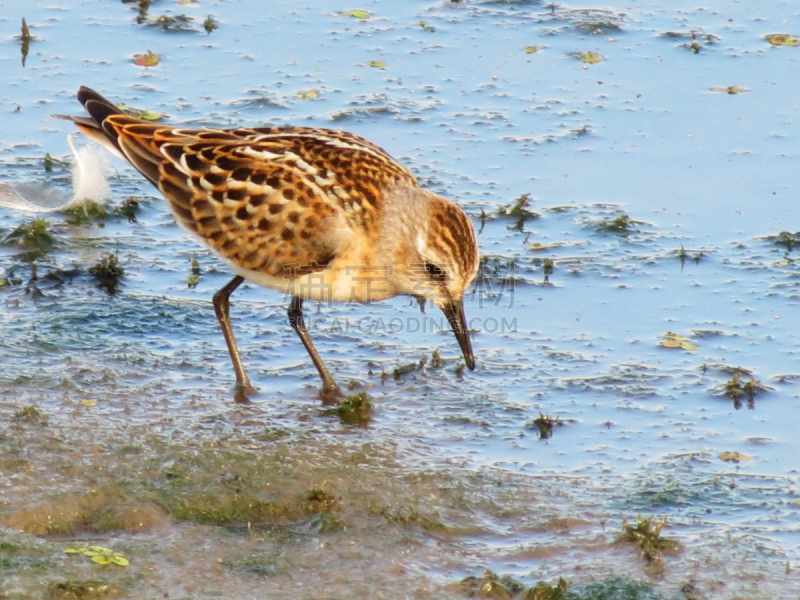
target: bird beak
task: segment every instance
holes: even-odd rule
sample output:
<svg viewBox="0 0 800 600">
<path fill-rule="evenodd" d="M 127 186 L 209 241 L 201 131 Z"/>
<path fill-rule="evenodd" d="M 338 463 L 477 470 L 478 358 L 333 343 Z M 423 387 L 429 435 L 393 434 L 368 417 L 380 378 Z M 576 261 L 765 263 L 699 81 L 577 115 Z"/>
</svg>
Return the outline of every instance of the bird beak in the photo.
<svg viewBox="0 0 800 600">
<path fill-rule="evenodd" d="M 470 338 L 463 307 L 463 301 L 448 301 L 442 305 L 442 309 L 452 328 L 463 354 L 467 367 L 471 370 L 475 370 L 475 362 Z"/>
</svg>

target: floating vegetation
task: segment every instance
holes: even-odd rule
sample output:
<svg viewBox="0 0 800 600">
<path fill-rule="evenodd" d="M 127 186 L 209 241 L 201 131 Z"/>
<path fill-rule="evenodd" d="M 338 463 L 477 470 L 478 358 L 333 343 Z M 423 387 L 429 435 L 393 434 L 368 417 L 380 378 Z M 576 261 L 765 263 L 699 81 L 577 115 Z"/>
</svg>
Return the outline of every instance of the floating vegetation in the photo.
<svg viewBox="0 0 800 600">
<path fill-rule="evenodd" d="M 56 582 L 49 585 L 46 596 L 47 600 L 97 600 L 107 598 L 117 598 L 121 596 L 121 591 L 117 586 L 98 580 L 73 580 L 69 581 Z"/>
<path fill-rule="evenodd" d="M 531 45 L 523 47 L 526 54 L 532 54 L 537 53 L 546 48 L 546 46 L 542 45 Z"/>
<path fill-rule="evenodd" d="M 800 42 L 797 37 L 788 34 L 779 33 L 775 34 L 768 34 L 763 37 L 772 45 L 777 46 L 785 46 L 796 47 Z"/>
<path fill-rule="evenodd" d="M 502 303 L 506 304 L 510 309 L 513 305 L 515 286 L 519 283 L 525 283 L 524 279 L 520 274 L 520 270 L 515 257 L 508 258 L 502 256 L 482 255 L 480 259 L 479 270 L 472 292 L 473 297 L 477 296 L 480 301 L 492 301 L 494 305 L 498 306 Z M 508 296 L 504 302 L 504 295 Z"/>
<path fill-rule="evenodd" d="M 791 252 L 796 247 L 800 246 L 800 232 L 790 233 L 792 232 L 783 231 L 776 235 L 766 236 L 760 238 L 771 242 L 779 246 L 784 246 L 787 252 Z"/>
<path fill-rule="evenodd" d="M 44 254 L 55 247 L 57 243 L 57 238 L 49 231 L 50 222 L 44 219 L 36 218 L 28 223 L 20 225 L 8 234 L 3 240 L 2 244 L 5 246 L 15 246 L 21 249 L 33 253 L 34 256 L 39 256 Z"/>
<path fill-rule="evenodd" d="M 654 567 L 658 573 L 663 573 L 663 565 L 662 554 L 677 554 L 682 548 L 681 544 L 675 540 L 661 536 L 661 532 L 666 524 L 666 517 L 662 517 L 658 522 L 654 523 L 654 516 L 647 518 L 638 516 L 635 525 L 630 524 L 627 519 L 623 520 L 622 531 L 615 540 L 619 543 L 631 543 L 637 546 L 646 562 Z"/>
<path fill-rule="evenodd" d="M 28 43 L 34 39 L 30 32 L 29 27 L 27 23 L 25 18 L 22 18 L 21 25 L 21 29 L 20 40 L 22 44 Z"/>
<path fill-rule="evenodd" d="M 194 19 L 184 14 L 176 15 L 162 15 L 156 16 L 148 15 L 143 19 L 139 21 L 142 24 L 153 27 L 160 27 L 162 30 L 172 32 L 196 32 L 194 25 Z"/>
<path fill-rule="evenodd" d="M 586 9 L 571 9 L 567 10 L 562 14 L 571 20 L 575 29 L 582 33 L 590 35 L 600 35 L 604 34 L 617 33 L 622 31 L 621 23 L 626 15 L 605 9 L 596 9 L 588 8 Z"/>
<path fill-rule="evenodd" d="M 64 209 L 66 217 L 65 221 L 71 225 L 84 225 L 90 223 L 98 223 L 101 228 L 104 221 L 110 218 L 124 218 L 131 222 L 135 222 L 137 213 L 140 207 L 138 198 L 133 196 L 129 196 L 118 206 L 110 210 L 106 204 L 96 202 L 89 199 L 84 200 L 81 204 L 70 206 Z"/>
<path fill-rule="evenodd" d="M 751 456 L 735 451 L 725 451 L 720 454 L 718 458 L 723 461 L 728 462 L 739 463 L 748 462 L 753 459 Z"/>
<path fill-rule="evenodd" d="M 514 200 L 513 204 L 500 206 L 497 212 L 498 216 L 508 218 L 515 219 L 516 223 L 507 229 L 515 231 L 523 231 L 524 224 L 529 220 L 540 218 L 540 214 L 529 210 L 531 199 L 529 193 L 524 193 Z"/>
<path fill-rule="evenodd" d="M 543 282 L 544 285 L 551 285 L 549 278 L 553 274 L 554 270 L 554 264 L 553 260 L 549 258 L 545 258 L 542 262 L 542 268 L 544 277 Z"/>
<path fill-rule="evenodd" d="M 315 99 L 319 97 L 319 90 L 313 89 L 305 90 L 298 91 L 295 95 L 296 98 L 303 100 L 308 100 Z"/>
<path fill-rule="evenodd" d="M 203 20 L 183 14 L 169 15 L 155 15 L 148 13 L 152 0 L 123 0 L 124 3 L 135 3 L 137 7 L 137 23 L 150 27 L 157 27 L 168 32 L 179 32 L 198 33 L 203 29 L 208 35 L 218 28 L 219 22 L 210 14 Z M 195 7 L 199 5 L 191 0 L 178 0 L 177 5 Z"/>
<path fill-rule="evenodd" d="M 681 270 L 683 270 L 686 260 L 693 260 L 697 265 L 709 251 L 705 250 L 686 250 L 683 246 L 678 250 L 669 251 L 670 253 L 674 253 L 681 262 Z"/>
<path fill-rule="evenodd" d="M 191 269 L 189 274 L 183 281 L 187 284 L 190 289 L 194 289 L 202 279 L 200 266 L 198 261 L 195 257 L 191 257 Z"/>
<path fill-rule="evenodd" d="M 136 222 L 136 215 L 140 208 L 140 204 L 138 198 L 134 196 L 128 196 L 119 207 L 116 208 L 115 212 L 119 215 L 128 219 L 129 222 Z"/>
<path fill-rule="evenodd" d="M 340 16 L 352 17 L 357 19 L 364 20 L 368 19 L 372 16 L 369 11 L 361 9 L 352 9 L 339 13 Z"/>
<path fill-rule="evenodd" d="M 15 413 L 13 417 L 13 421 L 39 425 L 46 425 L 48 420 L 46 416 L 36 407 L 31 405 L 22 408 Z"/>
<path fill-rule="evenodd" d="M 568 599 L 572 600 L 675 600 L 675 596 L 660 593 L 653 584 L 619 577 L 613 577 L 606 580 L 590 584 L 582 588 L 580 593 L 573 595 L 571 590 Z M 679 597 L 683 600 L 701 600 L 702 597 L 684 593 Z M 682 588 L 688 591 L 692 586 L 688 583 Z"/>
<path fill-rule="evenodd" d="M 487 568 L 481 577 L 469 576 L 457 583 L 449 585 L 445 589 L 464 595 L 469 598 L 481 598 L 503 600 L 508 600 L 515 598 L 522 600 L 566 600 L 566 593 L 568 586 L 568 582 L 561 577 L 554 586 L 542 581 L 527 589 L 522 583 L 507 575 L 499 576 Z"/>
<path fill-rule="evenodd" d="M 399 380 L 410 374 L 421 370 L 427 362 L 427 356 L 423 356 L 418 362 L 401 365 L 393 369 L 392 374 L 392 378 L 395 380 Z"/>
<path fill-rule="evenodd" d="M 440 521 L 424 515 L 413 508 L 403 507 L 393 510 L 388 507 L 373 504 L 369 509 L 370 515 L 383 517 L 388 524 L 395 525 L 405 528 L 417 528 L 430 533 L 444 533 L 448 532 L 448 527 Z"/>
<path fill-rule="evenodd" d="M 355 425 L 361 427 L 366 427 L 372 418 L 373 406 L 368 394 L 365 392 L 360 392 L 344 399 L 335 409 L 338 416 L 341 422 L 348 425 Z"/>
<path fill-rule="evenodd" d="M 152 67 L 158 65 L 159 61 L 159 56 L 151 51 L 149 49 L 146 53 L 134 55 L 133 60 L 134 64 L 138 66 L 147 67 Z"/>
<path fill-rule="evenodd" d="M 554 585 L 547 584 L 546 582 L 540 582 L 525 591 L 521 596 L 522 600 L 567 600 L 566 592 L 568 587 L 568 582 L 559 576 L 558 582 Z"/>
<path fill-rule="evenodd" d="M 203 22 L 203 27 L 207 34 L 211 35 L 210 34 L 219 27 L 219 23 L 213 16 L 209 14 L 207 18 Z"/>
<path fill-rule="evenodd" d="M 531 420 L 524 425 L 526 429 L 540 432 L 539 433 L 539 439 L 545 440 L 551 438 L 555 427 L 561 427 L 566 423 L 558 417 L 554 418 L 541 412 L 538 418 Z"/>
<path fill-rule="evenodd" d="M 101 565 L 116 565 L 125 567 L 130 564 L 129 560 L 121 553 L 116 552 L 108 548 L 101 546 L 92 545 L 82 548 L 68 548 L 63 551 L 67 554 L 83 555 L 90 558 L 94 562 Z"/>
<path fill-rule="evenodd" d="M 163 119 L 163 115 L 144 110 L 137 115 L 135 115 L 139 118 L 146 121 L 158 121 Z"/>
<path fill-rule="evenodd" d="M 368 63 L 370 67 L 377 68 L 384 68 L 388 66 L 388 63 L 384 61 L 373 60 Z"/>
<path fill-rule="evenodd" d="M 470 598 L 509 599 L 523 591 L 525 586 L 507 575 L 501 577 L 487 569 L 481 577 L 471 576 L 464 579 L 458 583 L 448 587 L 450 590 L 459 592 Z"/>
<path fill-rule="evenodd" d="M 383 114 L 395 114 L 398 110 L 385 106 L 380 106 L 376 107 L 369 107 L 348 109 L 335 112 L 330 117 L 332 121 L 340 121 L 363 115 L 363 116 L 367 116 Z"/>
<path fill-rule="evenodd" d="M 133 3 L 137 4 L 137 23 L 143 22 L 147 17 L 147 12 L 149 9 L 152 0 L 122 0 L 123 3 Z"/>
<path fill-rule="evenodd" d="M 691 40 L 681 45 L 685 48 L 696 54 L 700 52 L 704 47 L 701 42 L 710 45 L 719 42 L 721 38 L 715 35 L 700 32 L 693 30 L 683 32 L 677 31 L 669 31 L 659 34 L 660 37 L 683 39 Z"/>
<path fill-rule="evenodd" d="M 641 222 L 632 220 L 627 214 L 623 214 L 613 219 L 603 219 L 595 222 L 594 225 L 595 229 L 599 232 L 619 234 L 627 235 L 634 229 L 634 224 L 640 224 Z"/>
<path fill-rule="evenodd" d="M 306 510 L 310 513 L 330 512 L 339 507 L 338 502 L 333 494 L 327 489 L 319 487 L 310 487 L 303 495 L 303 499 L 307 504 Z"/>
<path fill-rule="evenodd" d="M 118 256 L 111 253 L 102 258 L 93 266 L 89 268 L 89 273 L 94 277 L 97 282 L 99 287 L 112 295 L 116 293 L 120 278 L 124 276 L 124 269 L 118 263 Z"/>
<path fill-rule="evenodd" d="M 565 245 L 561 242 L 555 242 L 544 244 L 539 242 L 535 242 L 528 246 L 528 250 L 535 252 L 539 252 L 553 249 L 558 248 Z"/>
<path fill-rule="evenodd" d="M 132 116 L 148 121 L 158 121 L 164 118 L 163 114 L 153 112 L 146 109 L 138 109 L 130 106 L 124 103 L 117 103 L 117 108 Z"/>
<path fill-rule="evenodd" d="M 603 61 L 603 57 L 600 53 L 592 51 L 581 53 L 575 54 L 584 64 L 595 64 L 599 63 Z"/>
<path fill-rule="evenodd" d="M 672 349 L 680 349 L 688 351 L 695 351 L 698 347 L 692 343 L 692 337 L 680 336 L 672 332 L 668 332 L 661 337 L 665 338 L 658 344 L 662 347 Z"/>
<path fill-rule="evenodd" d="M 22 62 L 22 66 L 25 67 L 27 58 L 29 52 L 29 48 L 30 42 L 34 40 L 34 38 L 31 34 L 27 22 L 23 17 L 21 27 L 21 33 L 19 37 L 21 48 Z"/>
<path fill-rule="evenodd" d="M 733 401 L 734 408 L 737 410 L 741 409 L 743 400 L 746 402 L 749 409 L 754 409 L 754 403 L 755 397 L 761 393 L 772 389 L 759 381 L 752 377 L 749 371 L 737 368 L 733 373 L 730 379 L 725 383 L 724 388 L 723 395 Z M 747 381 L 742 382 L 742 375 L 750 376 Z"/>
<path fill-rule="evenodd" d="M 86 199 L 80 204 L 67 207 L 64 211 L 66 218 L 66 222 L 72 225 L 82 225 L 87 223 L 101 221 L 105 220 L 108 215 L 108 207 L 104 204 L 99 203 L 89 199 Z"/>
<path fill-rule="evenodd" d="M 717 93 L 725 93 L 733 95 L 749 91 L 748 89 L 739 86 L 733 85 L 734 86 L 722 87 L 717 87 L 711 88 L 711 91 Z"/>
</svg>

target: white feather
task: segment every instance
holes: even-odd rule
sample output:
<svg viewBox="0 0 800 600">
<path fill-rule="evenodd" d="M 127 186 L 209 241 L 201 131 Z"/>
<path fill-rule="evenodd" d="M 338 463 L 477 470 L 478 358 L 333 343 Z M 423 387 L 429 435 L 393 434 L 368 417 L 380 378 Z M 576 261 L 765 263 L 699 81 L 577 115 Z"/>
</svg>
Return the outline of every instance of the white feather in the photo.
<svg viewBox="0 0 800 600">
<path fill-rule="evenodd" d="M 68 199 L 66 193 L 62 190 L 41 185 L 20 183 L 0 184 L 0 206 L 19 211 L 31 213 L 55 212 L 91 201 L 105 204 L 112 194 L 106 176 L 108 165 L 108 155 L 104 149 L 96 145 L 76 148 L 73 135 L 68 135 L 67 141 L 73 156 L 72 176 L 73 182 L 73 190 L 72 197 Z"/>
</svg>

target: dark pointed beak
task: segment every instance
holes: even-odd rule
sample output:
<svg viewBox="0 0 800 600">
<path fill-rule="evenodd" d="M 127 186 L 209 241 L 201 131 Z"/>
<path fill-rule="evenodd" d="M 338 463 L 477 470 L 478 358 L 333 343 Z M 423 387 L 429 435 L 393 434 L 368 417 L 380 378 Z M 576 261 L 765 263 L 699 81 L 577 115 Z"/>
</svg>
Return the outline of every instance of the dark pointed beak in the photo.
<svg viewBox="0 0 800 600">
<path fill-rule="evenodd" d="M 463 301 L 452 301 L 445 304 L 442 309 L 452 328 L 463 354 L 467 367 L 471 370 L 475 370 L 475 362 L 468 328 L 463 308 Z"/>
</svg>

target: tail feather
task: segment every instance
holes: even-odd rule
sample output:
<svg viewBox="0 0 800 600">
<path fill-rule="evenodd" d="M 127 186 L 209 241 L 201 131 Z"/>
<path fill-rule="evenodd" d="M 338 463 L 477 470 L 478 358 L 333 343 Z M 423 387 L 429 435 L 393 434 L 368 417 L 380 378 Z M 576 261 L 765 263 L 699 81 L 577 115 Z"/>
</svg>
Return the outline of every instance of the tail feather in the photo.
<svg viewBox="0 0 800 600">
<path fill-rule="evenodd" d="M 71 121 L 76 125 L 78 129 L 88 137 L 104 146 L 121 159 L 126 160 L 124 154 L 119 145 L 118 133 L 105 121 L 110 115 L 125 114 L 111 102 L 90 88 L 83 86 L 78 90 L 77 98 L 84 106 L 91 116 L 87 117 L 83 116 L 53 115 L 54 117 Z"/>
<path fill-rule="evenodd" d="M 107 133 L 112 140 L 116 143 L 118 139 L 118 135 L 112 127 L 105 126 L 104 123 L 107 117 L 117 114 L 122 114 L 124 113 L 111 102 L 95 91 L 85 86 L 81 86 L 77 94 L 77 98 L 100 128 Z"/>
</svg>

